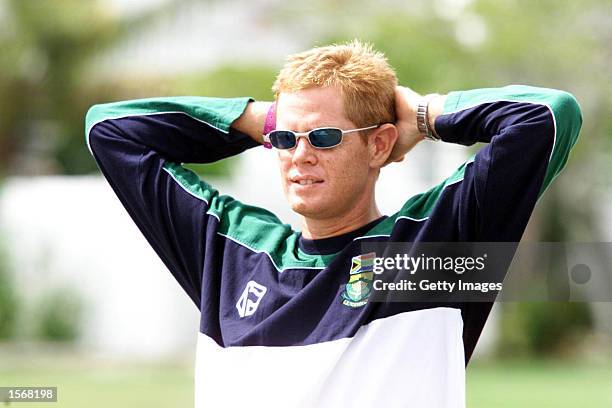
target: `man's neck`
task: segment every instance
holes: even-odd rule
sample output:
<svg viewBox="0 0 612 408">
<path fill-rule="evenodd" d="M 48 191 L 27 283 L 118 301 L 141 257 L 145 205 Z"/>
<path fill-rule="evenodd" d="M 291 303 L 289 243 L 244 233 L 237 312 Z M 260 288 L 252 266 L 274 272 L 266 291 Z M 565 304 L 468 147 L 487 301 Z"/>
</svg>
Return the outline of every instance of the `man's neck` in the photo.
<svg viewBox="0 0 612 408">
<path fill-rule="evenodd" d="M 354 208 L 341 217 L 336 217 L 328 219 L 315 219 L 302 217 L 302 237 L 309 239 L 321 239 L 340 235 L 357 229 L 381 217 L 381 214 L 374 201 L 371 205 L 363 209 Z"/>
</svg>

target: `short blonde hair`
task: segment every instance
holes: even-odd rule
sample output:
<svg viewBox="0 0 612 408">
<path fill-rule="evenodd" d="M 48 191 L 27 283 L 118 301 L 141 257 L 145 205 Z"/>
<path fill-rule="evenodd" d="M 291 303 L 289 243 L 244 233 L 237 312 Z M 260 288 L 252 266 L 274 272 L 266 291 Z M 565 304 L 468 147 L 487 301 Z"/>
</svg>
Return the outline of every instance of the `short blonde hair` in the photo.
<svg viewBox="0 0 612 408">
<path fill-rule="evenodd" d="M 279 73 L 272 89 L 277 100 L 281 92 L 293 92 L 314 87 L 338 87 L 342 95 L 345 114 L 358 128 L 378 124 L 395 122 L 395 88 L 397 84 L 397 77 L 383 53 L 373 50 L 371 45 L 363 43 L 358 40 L 354 40 L 348 43 L 315 48 L 288 56 L 285 64 Z"/>
</svg>

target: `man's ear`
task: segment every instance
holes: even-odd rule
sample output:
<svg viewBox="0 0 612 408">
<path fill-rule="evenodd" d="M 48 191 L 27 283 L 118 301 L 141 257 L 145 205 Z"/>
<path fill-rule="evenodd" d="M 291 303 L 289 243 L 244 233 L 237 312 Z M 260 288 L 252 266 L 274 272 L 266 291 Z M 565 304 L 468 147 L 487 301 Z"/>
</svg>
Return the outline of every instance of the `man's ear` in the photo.
<svg viewBox="0 0 612 408">
<path fill-rule="evenodd" d="M 370 155 L 370 168 L 380 168 L 384 166 L 398 138 L 399 134 L 395 125 L 389 123 L 385 123 L 373 131 L 368 137 L 368 147 Z"/>
</svg>

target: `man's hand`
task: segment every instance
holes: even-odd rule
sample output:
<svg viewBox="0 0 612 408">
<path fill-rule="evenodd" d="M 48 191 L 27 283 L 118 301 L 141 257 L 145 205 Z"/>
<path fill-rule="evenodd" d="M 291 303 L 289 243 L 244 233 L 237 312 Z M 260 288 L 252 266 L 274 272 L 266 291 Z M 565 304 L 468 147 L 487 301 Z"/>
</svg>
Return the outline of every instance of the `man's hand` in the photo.
<svg viewBox="0 0 612 408">
<path fill-rule="evenodd" d="M 396 122 L 395 124 L 399 132 L 399 136 L 386 163 L 403 161 L 405 154 L 425 138 L 419 131 L 417 125 L 416 116 L 418 104 L 422 96 L 409 88 L 397 85 L 395 95 Z M 437 116 L 442 113 L 446 96 L 437 96 L 430 101 L 429 105 L 428 114 L 429 124 L 432 129 Z"/>
<path fill-rule="evenodd" d="M 416 119 L 417 106 L 421 96 L 407 87 L 397 86 L 395 92 L 396 125 L 399 135 L 397 140 L 386 163 L 395 162 L 399 162 L 403 160 L 406 153 L 412 149 L 417 143 L 424 139 L 418 130 Z"/>
</svg>

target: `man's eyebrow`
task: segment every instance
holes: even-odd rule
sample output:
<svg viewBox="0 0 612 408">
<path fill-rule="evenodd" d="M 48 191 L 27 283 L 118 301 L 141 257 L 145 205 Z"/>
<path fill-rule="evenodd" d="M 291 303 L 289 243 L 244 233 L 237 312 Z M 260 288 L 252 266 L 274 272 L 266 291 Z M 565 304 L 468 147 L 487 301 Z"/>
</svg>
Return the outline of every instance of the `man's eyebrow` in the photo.
<svg viewBox="0 0 612 408">
<path fill-rule="evenodd" d="M 282 126 L 284 127 L 277 126 L 276 130 L 290 130 L 301 133 L 310 131 L 314 129 L 321 128 L 333 127 L 334 128 L 339 128 L 343 129 L 343 127 L 337 124 L 333 124 L 329 121 L 319 123 L 315 125 L 311 125 L 309 126 L 304 130 L 298 130 L 298 126 L 295 126 L 295 124 L 291 124 L 290 126 Z"/>
</svg>

